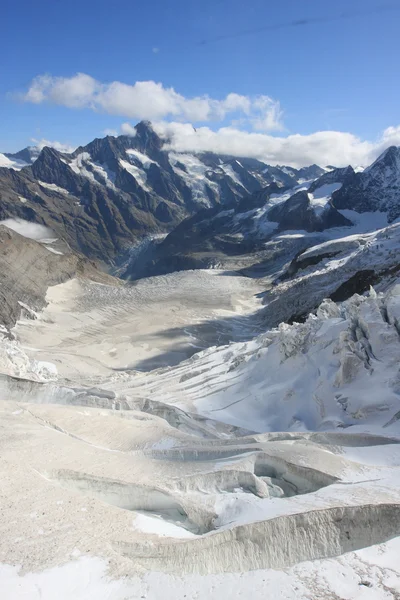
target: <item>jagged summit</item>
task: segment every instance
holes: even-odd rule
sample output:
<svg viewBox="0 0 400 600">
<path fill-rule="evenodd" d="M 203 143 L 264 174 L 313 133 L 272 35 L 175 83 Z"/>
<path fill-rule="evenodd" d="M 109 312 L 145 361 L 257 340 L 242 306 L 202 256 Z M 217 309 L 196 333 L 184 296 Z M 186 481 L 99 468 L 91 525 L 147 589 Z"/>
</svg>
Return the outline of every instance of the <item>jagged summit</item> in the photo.
<svg viewBox="0 0 400 600">
<path fill-rule="evenodd" d="M 392 222 L 400 216 L 400 147 L 392 146 L 380 155 L 371 166 L 349 178 L 342 187 L 340 191 L 336 192 L 333 198 L 333 202 L 336 208 L 354 210 L 360 213 L 369 212 L 385 212 L 388 216 L 388 221 Z"/>
<path fill-rule="evenodd" d="M 364 171 L 364 173 L 373 171 L 375 168 L 381 169 L 383 165 L 395 170 L 400 168 L 400 147 L 394 146 L 390 146 L 368 167 Z"/>
<path fill-rule="evenodd" d="M 37 159 L 39 155 L 41 150 L 36 146 L 28 146 L 20 151 L 13 153 L 4 153 L 5 156 L 12 160 L 22 161 L 28 165 L 32 163 Z"/>
</svg>

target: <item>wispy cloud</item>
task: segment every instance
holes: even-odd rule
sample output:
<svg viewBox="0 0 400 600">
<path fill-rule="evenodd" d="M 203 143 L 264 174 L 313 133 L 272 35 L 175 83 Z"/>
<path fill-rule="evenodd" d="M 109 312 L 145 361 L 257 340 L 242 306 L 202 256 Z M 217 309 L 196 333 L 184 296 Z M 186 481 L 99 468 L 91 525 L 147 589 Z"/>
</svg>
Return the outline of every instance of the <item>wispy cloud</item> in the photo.
<svg viewBox="0 0 400 600">
<path fill-rule="evenodd" d="M 267 95 L 251 96 L 229 93 L 224 99 L 216 99 L 208 96 L 186 97 L 174 90 L 154 81 L 140 81 L 132 85 L 117 81 L 106 83 L 99 82 L 87 74 L 79 73 L 71 77 L 56 77 L 49 75 L 40 75 L 33 80 L 28 89 L 21 97 L 23 101 L 38 104 L 47 102 L 75 109 L 90 109 L 134 119 L 157 120 L 171 118 L 181 121 L 191 121 L 196 123 L 209 122 L 221 122 L 227 119 L 244 119 L 247 125 L 256 130 L 275 131 L 282 130 L 282 112 L 279 102 Z"/>
<path fill-rule="evenodd" d="M 118 131 L 116 129 L 108 128 L 104 130 L 103 129 L 103 134 L 107 136 L 118 136 Z"/>
<path fill-rule="evenodd" d="M 122 123 L 121 128 L 121 132 L 124 136 L 125 135 L 133 137 L 136 136 L 137 131 L 133 125 L 127 122 L 126 123 Z"/>
<path fill-rule="evenodd" d="M 53 141 L 42 138 L 41 139 L 31 138 L 31 142 L 41 150 L 44 146 L 52 147 L 61 152 L 70 153 L 74 151 L 76 147 L 57 141 Z"/>
<path fill-rule="evenodd" d="M 40 240 L 54 237 L 53 231 L 46 226 L 31 222 L 22 219 L 16 218 L 9 218 L 4 220 L 0 221 L 0 225 L 3 225 L 25 237 L 36 240 Z"/>
</svg>

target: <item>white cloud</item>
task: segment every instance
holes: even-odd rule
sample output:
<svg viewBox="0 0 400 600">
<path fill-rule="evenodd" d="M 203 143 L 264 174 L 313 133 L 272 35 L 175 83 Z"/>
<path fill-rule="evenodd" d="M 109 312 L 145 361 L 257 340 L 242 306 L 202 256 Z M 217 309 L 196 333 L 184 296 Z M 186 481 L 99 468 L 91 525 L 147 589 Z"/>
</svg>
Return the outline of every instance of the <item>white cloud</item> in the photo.
<svg viewBox="0 0 400 600">
<path fill-rule="evenodd" d="M 132 137 L 136 136 L 136 129 L 131 124 L 126 122 L 121 125 L 121 132 L 123 135 L 127 135 Z"/>
<path fill-rule="evenodd" d="M 32 82 L 26 94 L 20 98 L 26 101 L 37 104 L 41 103 L 45 100 L 46 96 L 46 91 L 50 85 L 51 77 L 46 75 L 36 76 Z"/>
<path fill-rule="evenodd" d="M 109 128 L 105 128 L 107 129 L 103 130 L 103 134 L 107 136 L 118 136 L 118 131 L 115 129 Z"/>
<path fill-rule="evenodd" d="M 275 125 L 281 123 L 282 115 L 282 111 L 279 102 L 274 102 L 269 98 L 265 96 L 260 96 L 255 100 L 254 107 L 256 109 L 257 113 L 251 121 L 254 130 L 272 131 L 279 128 Z"/>
<path fill-rule="evenodd" d="M 153 53 L 155 54 L 159 53 L 159 48 L 157 47 L 153 47 L 152 50 Z"/>
<path fill-rule="evenodd" d="M 48 100 L 56 104 L 60 104 L 72 108 L 83 108 L 90 105 L 91 100 L 98 89 L 100 84 L 94 79 L 87 74 L 79 73 L 70 78 L 54 77 L 47 75 L 41 75 L 34 78 L 26 94 L 22 96 L 22 100 L 38 104 Z"/>
<path fill-rule="evenodd" d="M 392 126 L 385 129 L 378 143 L 378 148 L 380 145 L 381 151 L 382 151 L 388 147 L 394 145 L 400 145 L 400 125 L 396 127 Z"/>
<path fill-rule="evenodd" d="M 190 98 L 185 97 L 174 90 L 154 81 L 139 81 L 132 85 L 117 81 L 109 83 L 101 83 L 87 74 L 79 73 L 69 78 L 40 75 L 32 81 L 27 92 L 21 96 L 22 100 L 38 104 L 48 102 L 76 109 L 86 108 L 134 119 L 158 120 L 168 118 L 173 118 L 179 121 L 189 120 L 195 122 L 223 121 L 227 118 L 234 119 L 242 117 L 255 129 L 270 130 L 282 130 L 282 111 L 278 102 L 265 95 L 252 97 L 231 93 L 222 99 L 211 98 L 207 95 Z"/>
<path fill-rule="evenodd" d="M 42 150 L 45 146 L 54 148 L 60 152 L 69 153 L 73 152 L 77 148 L 58 141 L 52 141 L 42 138 L 41 139 L 31 138 L 31 140 L 39 150 Z"/>
<path fill-rule="evenodd" d="M 25 237 L 36 240 L 40 240 L 52 238 L 55 236 L 51 229 L 43 225 L 27 221 L 22 219 L 16 218 L 10 218 L 0 221 L 0 225 L 3 225 Z"/>
<path fill-rule="evenodd" d="M 358 165 L 368 165 L 384 150 L 391 145 L 400 145 L 400 127 L 391 127 L 385 130 L 379 139 L 374 142 L 362 140 L 353 134 L 335 131 L 322 131 L 306 135 L 295 134 L 286 136 L 272 136 L 267 134 L 242 131 L 233 127 L 224 127 L 215 132 L 207 127 L 201 127 L 194 130 L 191 124 L 159 122 L 152 125 L 160 136 L 167 140 L 165 148 L 177 151 L 195 152 L 212 151 L 218 153 L 257 158 L 269 164 L 284 164 L 296 167 L 306 166 L 315 163 L 322 165 L 332 164 L 337 166 Z"/>
</svg>

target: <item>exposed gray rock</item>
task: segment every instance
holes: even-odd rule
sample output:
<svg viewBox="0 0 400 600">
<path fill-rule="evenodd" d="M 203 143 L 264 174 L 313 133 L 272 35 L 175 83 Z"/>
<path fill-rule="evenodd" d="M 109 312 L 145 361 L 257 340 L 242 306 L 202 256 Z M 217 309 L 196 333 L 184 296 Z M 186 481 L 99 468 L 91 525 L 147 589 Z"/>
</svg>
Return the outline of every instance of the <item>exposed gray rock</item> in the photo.
<svg viewBox="0 0 400 600">
<path fill-rule="evenodd" d="M 324 210 L 319 213 L 315 211 L 311 203 L 308 193 L 305 191 L 300 191 L 289 198 L 285 203 L 272 207 L 268 215 L 270 221 L 278 222 L 280 230 L 304 230 L 308 232 L 322 231 L 334 227 L 350 226 L 352 223 L 342 215 L 329 203 Z"/>
<path fill-rule="evenodd" d="M 373 164 L 362 172 L 355 173 L 353 177 L 348 177 L 341 189 L 335 192 L 332 197 L 332 203 L 338 209 L 350 209 L 361 213 L 378 211 L 387 212 L 389 222 L 392 222 L 400 216 L 400 148 L 393 146 L 385 151 Z"/>
<path fill-rule="evenodd" d="M 0 225 L 0 324 L 8 328 L 14 325 L 23 310 L 34 318 L 34 312 L 39 310 L 45 306 L 45 295 L 48 287 L 64 282 L 73 277 L 84 277 L 102 283 L 113 283 L 118 285 L 118 281 L 98 270 L 95 264 L 83 257 L 72 253 L 66 248 L 63 254 L 56 254 L 43 244 L 27 238 L 4 226 Z"/>
</svg>

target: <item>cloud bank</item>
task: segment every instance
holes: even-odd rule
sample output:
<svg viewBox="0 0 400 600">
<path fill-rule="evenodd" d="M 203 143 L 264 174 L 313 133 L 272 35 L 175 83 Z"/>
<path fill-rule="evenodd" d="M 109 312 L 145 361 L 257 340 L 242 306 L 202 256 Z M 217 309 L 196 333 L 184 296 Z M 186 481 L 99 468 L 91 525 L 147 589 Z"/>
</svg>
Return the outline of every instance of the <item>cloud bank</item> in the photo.
<svg viewBox="0 0 400 600">
<path fill-rule="evenodd" d="M 246 96 L 230 92 L 224 99 L 215 99 L 206 95 L 188 98 L 177 92 L 172 88 L 166 88 L 160 83 L 152 81 L 138 81 L 132 85 L 116 81 L 109 83 L 103 83 L 86 74 L 79 73 L 71 77 L 56 77 L 49 75 L 38 75 L 31 83 L 27 91 L 19 97 L 24 101 L 39 104 L 48 102 L 74 109 L 90 109 L 133 119 L 157 120 L 171 118 L 178 121 L 205 122 L 220 122 L 228 118 L 238 118 L 256 130 L 276 131 L 282 129 L 282 113 L 279 103 L 266 95 Z"/>
<path fill-rule="evenodd" d="M 377 140 L 373 141 L 362 140 L 351 133 L 332 131 L 322 131 L 306 135 L 295 134 L 286 136 L 272 136 L 267 134 L 242 131 L 232 127 L 224 127 L 214 131 L 207 127 L 200 127 L 195 130 L 191 124 L 158 122 L 153 124 L 155 131 L 166 140 L 166 149 L 183 152 L 200 152 L 209 151 L 241 157 L 252 157 L 273 165 L 282 164 L 300 167 L 316 163 L 322 165 L 346 166 L 350 164 L 354 166 L 367 165 L 374 161 L 385 149 L 392 145 L 400 145 L 400 126 L 387 128 Z M 129 123 L 124 123 L 121 129 L 127 136 L 133 128 Z"/>
</svg>

